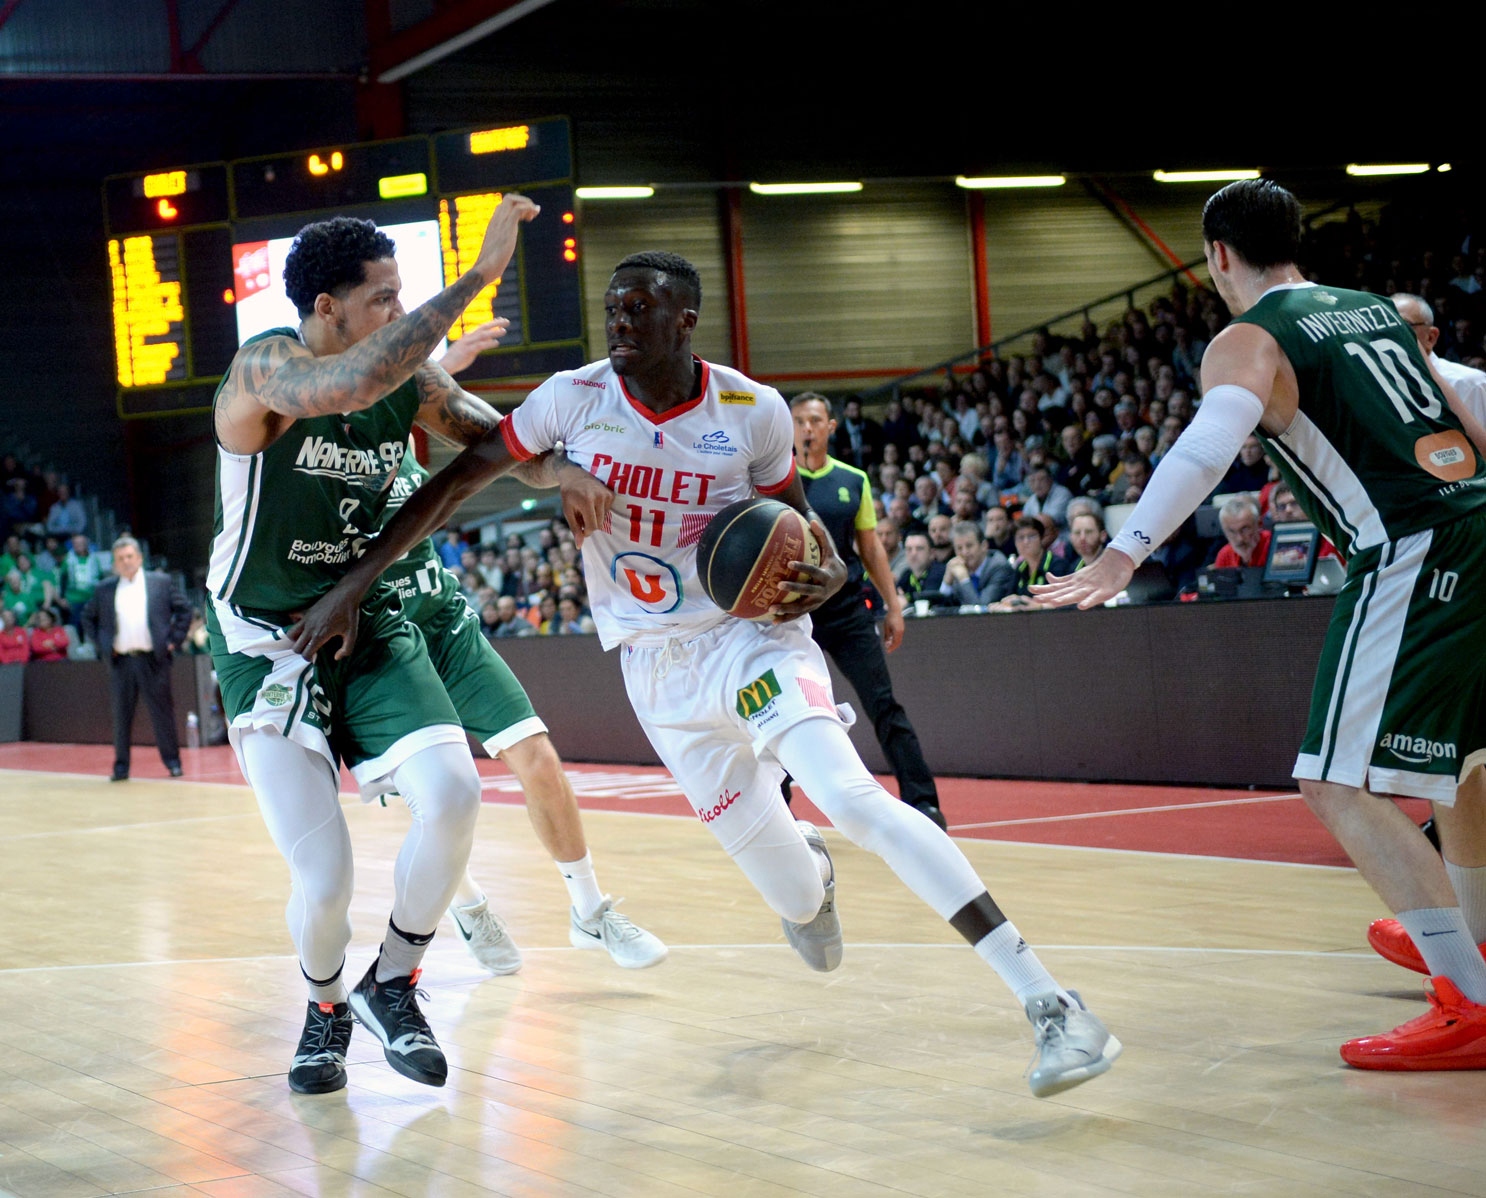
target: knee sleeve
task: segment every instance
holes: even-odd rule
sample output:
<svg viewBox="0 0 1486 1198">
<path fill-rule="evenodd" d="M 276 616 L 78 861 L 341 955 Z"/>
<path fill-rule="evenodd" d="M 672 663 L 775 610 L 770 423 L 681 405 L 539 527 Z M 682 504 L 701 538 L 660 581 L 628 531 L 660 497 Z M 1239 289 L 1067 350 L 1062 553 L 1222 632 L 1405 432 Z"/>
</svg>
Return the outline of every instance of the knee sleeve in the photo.
<svg viewBox="0 0 1486 1198">
<path fill-rule="evenodd" d="M 429 827 L 438 825 L 452 831 L 466 826 L 472 829 L 478 814 L 481 794 L 480 780 L 469 752 L 462 746 L 444 744 L 431 746 L 416 753 L 393 772 L 393 782 L 417 821 Z"/>
<path fill-rule="evenodd" d="M 771 909 L 783 918 L 795 923 L 805 923 L 815 917 L 825 896 L 816 854 L 806 843 L 787 808 L 780 802 L 777 811 L 731 856 Z"/>
<path fill-rule="evenodd" d="M 398 856 L 394 874 L 395 894 L 392 919 L 402 931 L 419 935 L 432 932 L 456 892 L 467 865 L 480 804 L 480 781 L 467 748 L 443 743 L 419 751 L 396 769 L 392 778 L 414 818 Z"/>
</svg>

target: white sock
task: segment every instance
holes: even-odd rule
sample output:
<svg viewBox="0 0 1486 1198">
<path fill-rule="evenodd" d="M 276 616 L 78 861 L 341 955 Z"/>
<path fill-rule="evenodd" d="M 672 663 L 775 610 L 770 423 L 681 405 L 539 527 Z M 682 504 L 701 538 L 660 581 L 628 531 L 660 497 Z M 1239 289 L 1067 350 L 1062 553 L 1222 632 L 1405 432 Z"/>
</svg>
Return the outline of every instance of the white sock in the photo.
<svg viewBox="0 0 1486 1198">
<path fill-rule="evenodd" d="M 1033 951 L 1021 937 L 1014 924 L 1009 921 L 1002 923 L 976 943 L 974 951 L 993 968 L 1001 978 L 1014 992 L 1019 1003 L 1024 1005 L 1032 996 L 1052 991 L 1057 993 L 1060 999 L 1071 1002 L 1066 991 L 1060 988 Z"/>
<path fill-rule="evenodd" d="M 554 862 L 562 875 L 570 897 L 571 904 L 581 919 L 589 919 L 595 914 L 603 903 L 604 897 L 596 882 L 591 853 L 586 852 L 581 859 L 571 862 Z"/>
<path fill-rule="evenodd" d="M 1460 903 L 1462 914 L 1473 938 L 1479 944 L 1486 941 L 1486 866 L 1474 867 L 1457 866 L 1447 859 L 1443 862 L 1450 881 Z"/>
<path fill-rule="evenodd" d="M 828 857 L 824 854 L 812 848 L 812 854 L 817 864 L 822 884 L 827 884 L 832 881 L 833 867 Z M 796 821 L 803 827 L 814 827 L 806 821 Z"/>
<path fill-rule="evenodd" d="M 486 900 L 486 896 L 482 889 L 475 881 L 470 873 L 466 870 L 452 901 L 454 906 L 458 908 L 474 908 Z"/>
<path fill-rule="evenodd" d="M 1419 909 L 1397 913 L 1397 917 L 1421 953 L 1431 977 L 1448 977 L 1468 1000 L 1479 1004 L 1486 1004 L 1486 963 L 1458 907 Z"/>
<path fill-rule="evenodd" d="M 305 978 L 309 993 L 310 1000 L 319 1003 L 337 1004 L 346 1002 L 347 992 L 343 979 L 343 963 L 342 968 L 337 970 L 333 977 L 322 982 L 310 978 L 301 965 L 301 971 Z"/>
</svg>

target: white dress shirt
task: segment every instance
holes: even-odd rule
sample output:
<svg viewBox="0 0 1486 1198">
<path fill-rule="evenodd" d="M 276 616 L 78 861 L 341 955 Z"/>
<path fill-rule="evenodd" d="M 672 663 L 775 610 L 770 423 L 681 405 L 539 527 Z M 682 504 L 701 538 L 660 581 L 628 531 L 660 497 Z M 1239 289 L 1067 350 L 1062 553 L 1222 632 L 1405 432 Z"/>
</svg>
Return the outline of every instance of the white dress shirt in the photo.
<svg viewBox="0 0 1486 1198">
<path fill-rule="evenodd" d="M 1486 373 L 1453 361 L 1442 359 L 1431 353 L 1430 360 L 1440 376 L 1450 384 L 1465 405 L 1482 423 L 1486 425 Z"/>
<path fill-rule="evenodd" d="M 121 654 L 139 651 L 150 652 L 153 647 L 148 625 L 147 606 L 147 593 L 145 573 L 141 568 L 131 581 L 119 576 L 115 601 L 116 629 L 113 652 Z"/>
</svg>

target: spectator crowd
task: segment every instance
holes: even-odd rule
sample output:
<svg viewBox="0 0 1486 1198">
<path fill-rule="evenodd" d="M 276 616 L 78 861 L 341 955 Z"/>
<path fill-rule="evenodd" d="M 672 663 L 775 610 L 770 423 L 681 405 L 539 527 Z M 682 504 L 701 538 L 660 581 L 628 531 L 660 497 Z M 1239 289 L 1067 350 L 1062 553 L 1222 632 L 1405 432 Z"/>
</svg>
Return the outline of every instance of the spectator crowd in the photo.
<svg viewBox="0 0 1486 1198">
<path fill-rule="evenodd" d="M 0 664 L 63 660 L 78 653 L 79 641 L 76 629 L 83 607 L 110 568 L 108 552 L 96 553 L 87 533 L 89 515 L 66 481 L 55 472 L 26 467 L 13 452 L 0 455 L 0 591 Z"/>
</svg>

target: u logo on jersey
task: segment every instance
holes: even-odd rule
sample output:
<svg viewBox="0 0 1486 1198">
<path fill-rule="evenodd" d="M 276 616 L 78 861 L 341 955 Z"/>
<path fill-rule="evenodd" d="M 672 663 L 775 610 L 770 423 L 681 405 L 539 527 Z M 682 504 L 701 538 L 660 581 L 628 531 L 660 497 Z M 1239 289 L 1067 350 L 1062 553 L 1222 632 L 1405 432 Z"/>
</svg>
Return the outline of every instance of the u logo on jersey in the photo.
<svg viewBox="0 0 1486 1198">
<path fill-rule="evenodd" d="M 632 551 L 617 555 L 611 564 L 611 578 L 629 592 L 641 609 L 651 614 L 664 614 L 675 610 L 682 602 L 683 592 L 678 572 L 670 564 L 648 554 Z"/>
</svg>

